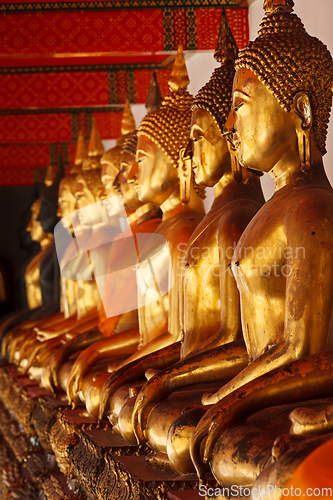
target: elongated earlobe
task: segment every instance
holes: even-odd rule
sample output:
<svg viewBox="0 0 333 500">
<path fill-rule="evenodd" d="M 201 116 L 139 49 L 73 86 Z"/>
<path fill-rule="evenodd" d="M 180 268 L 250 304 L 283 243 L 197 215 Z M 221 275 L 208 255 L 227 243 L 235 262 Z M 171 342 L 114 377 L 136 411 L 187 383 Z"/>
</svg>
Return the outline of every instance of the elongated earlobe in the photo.
<svg viewBox="0 0 333 500">
<path fill-rule="evenodd" d="M 230 136 L 227 136 L 227 143 L 230 156 L 231 160 L 231 165 L 234 178 L 234 180 L 238 183 L 242 182 L 242 171 L 241 167 L 239 163 L 237 152 L 230 138 Z"/>
<path fill-rule="evenodd" d="M 192 176 L 192 165 L 191 167 L 192 160 L 192 156 L 189 147 L 185 148 L 181 148 L 179 152 L 178 173 L 180 184 L 180 198 L 182 203 L 188 203 L 190 200 L 190 195 Z"/>
<path fill-rule="evenodd" d="M 299 93 L 294 96 L 294 109 L 296 113 L 302 120 L 300 126 L 296 127 L 296 132 L 298 140 L 298 146 L 301 170 L 305 173 L 309 171 L 311 167 L 312 162 L 311 155 L 311 140 L 312 118 L 312 111 L 310 102 L 308 94 L 304 93 Z"/>
</svg>

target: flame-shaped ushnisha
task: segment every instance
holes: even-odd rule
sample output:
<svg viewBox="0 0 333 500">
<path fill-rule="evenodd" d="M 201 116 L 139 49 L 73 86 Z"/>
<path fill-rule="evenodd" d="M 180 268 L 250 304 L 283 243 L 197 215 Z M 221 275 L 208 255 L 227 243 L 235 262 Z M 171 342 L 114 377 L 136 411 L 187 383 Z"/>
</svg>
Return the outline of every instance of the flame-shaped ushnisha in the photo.
<svg viewBox="0 0 333 500">
<path fill-rule="evenodd" d="M 222 9 L 220 27 L 218 38 L 214 55 L 214 58 L 222 65 L 215 69 L 208 83 L 203 86 L 198 92 L 193 101 L 192 109 L 200 108 L 209 111 L 216 121 L 221 133 L 223 133 L 223 129 L 229 113 L 231 104 L 232 87 L 235 70 L 234 64 L 238 54 L 238 48 L 231 31 L 224 7 Z"/>
<path fill-rule="evenodd" d="M 101 157 L 105 150 L 101 140 L 100 134 L 96 124 L 95 118 L 93 116 L 92 121 L 92 125 L 89 143 L 88 148 L 88 156 L 91 157 Z"/>
<path fill-rule="evenodd" d="M 78 134 L 78 137 L 74 163 L 70 170 L 70 174 L 79 174 L 81 171 L 83 162 L 87 157 L 87 153 L 86 148 L 83 131 L 81 129 Z"/>
</svg>

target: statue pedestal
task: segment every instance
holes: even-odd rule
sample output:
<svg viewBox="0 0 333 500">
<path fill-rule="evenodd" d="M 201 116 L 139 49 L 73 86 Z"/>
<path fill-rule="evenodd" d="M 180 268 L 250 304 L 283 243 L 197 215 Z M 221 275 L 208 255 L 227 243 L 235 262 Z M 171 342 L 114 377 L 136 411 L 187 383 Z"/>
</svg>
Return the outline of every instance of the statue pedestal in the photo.
<svg viewBox="0 0 333 500">
<path fill-rule="evenodd" d="M 106 421 L 100 424 L 86 414 L 83 406 L 74 410 L 68 409 L 65 393 L 60 394 L 56 400 L 53 395 L 19 372 L 13 364 L 1 363 L 0 368 L 0 466 L 2 470 L 8 469 L 7 476 L 8 490 L 22 488 L 27 494 L 24 498 L 34 500 L 38 497 L 48 500 L 57 500 L 64 498 L 71 500 L 118 500 L 118 498 L 136 500 L 171 500 L 195 500 L 198 496 L 196 475 L 183 476 L 153 468 L 145 461 L 145 455 L 151 452 L 150 448 L 130 445 L 112 431 L 110 423 Z M 170 497 L 171 492 L 180 496 Z M 0 476 L 0 489 L 3 486 Z"/>
</svg>

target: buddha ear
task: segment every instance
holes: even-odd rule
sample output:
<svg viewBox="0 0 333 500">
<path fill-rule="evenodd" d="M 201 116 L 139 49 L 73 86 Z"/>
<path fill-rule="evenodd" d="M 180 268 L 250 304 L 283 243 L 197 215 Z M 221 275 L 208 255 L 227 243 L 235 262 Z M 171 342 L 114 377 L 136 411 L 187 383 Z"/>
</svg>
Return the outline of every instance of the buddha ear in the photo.
<svg viewBox="0 0 333 500">
<path fill-rule="evenodd" d="M 308 94 L 304 92 L 300 92 L 295 95 L 293 100 L 294 110 L 297 115 L 301 118 L 301 122 L 296 127 L 296 132 L 298 140 L 298 146 L 300 162 L 302 172 L 306 173 L 311 169 L 311 132 L 313 120 L 312 108 Z"/>
<path fill-rule="evenodd" d="M 302 126 L 303 130 L 307 129 L 312 127 L 313 117 L 311 105 L 310 100 L 308 94 L 304 92 L 300 92 L 295 95 L 293 101 L 294 109 L 297 115 L 301 118 L 302 122 Z"/>
</svg>

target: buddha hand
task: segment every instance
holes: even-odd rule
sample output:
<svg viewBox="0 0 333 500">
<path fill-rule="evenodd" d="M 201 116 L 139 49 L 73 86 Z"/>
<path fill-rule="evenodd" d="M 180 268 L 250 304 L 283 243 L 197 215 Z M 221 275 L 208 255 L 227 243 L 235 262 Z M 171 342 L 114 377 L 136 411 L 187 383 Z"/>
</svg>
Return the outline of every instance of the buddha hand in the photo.
<svg viewBox="0 0 333 500">
<path fill-rule="evenodd" d="M 228 428 L 232 425 L 236 425 L 246 419 L 251 410 L 252 405 L 254 402 L 251 396 L 247 398 L 242 399 L 242 395 L 246 394 L 246 396 L 252 392 L 248 392 L 241 388 L 229 394 L 226 397 L 215 404 L 207 407 L 207 411 L 198 424 L 192 436 L 190 446 L 190 453 L 192 461 L 196 469 L 199 479 L 202 485 L 205 478 L 205 466 L 212 458 L 214 447 L 217 441 Z"/>
<path fill-rule="evenodd" d="M 39 353 L 42 348 L 42 344 L 38 342 L 39 343 L 36 343 L 30 351 L 27 358 L 27 362 L 24 367 L 23 372 L 23 373 L 27 373 L 28 371 L 33 365 Z"/>
<path fill-rule="evenodd" d="M 10 346 L 11 342 L 15 336 L 15 331 L 11 330 L 12 331 L 7 332 L 2 341 L 1 350 L 1 354 L 4 358 L 5 357 L 7 356 L 7 352 L 10 350 Z"/>
<path fill-rule="evenodd" d="M 74 410 L 75 406 L 76 397 L 78 393 L 82 388 L 83 379 L 86 374 L 89 370 L 92 365 L 92 360 L 94 356 L 94 352 L 95 346 L 93 345 L 87 348 L 79 354 L 74 363 L 71 369 L 66 392 L 67 392 L 68 402 Z"/>
<path fill-rule="evenodd" d="M 176 342 L 163 348 L 145 355 L 129 363 L 122 366 L 107 379 L 104 384 L 101 395 L 99 414 L 99 421 L 105 416 L 112 396 L 120 387 L 126 384 L 136 382 L 141 379 L 144 379 L 145 373 L 148 369 L 152 369 L 161 370 L 179 361 L 180 351 L 180 343 Z M 155 396 L 156 404 L 161 401 L 171 393 L 172 389 L 167 389 L 161 385 L 159 389 L 159 394 Z M 163 371 L 162 372 L 149 380 L 149 385 L 154 378 L 159 376 L 159 379 L 168 380 Z M 143 438 L 138 441 L 143 441 Z"/>
<path fill-rule="evenodd" d="M 62 365 L 67 359 L 71 352 L 68 348 L 67 343 L 58 348 L 52 357 L 48 365 L 43 370 L 42 375 L 42 379 L 43 385 L 46 389 L 51 390 L 55 395 L 56 387 L 60 387 L 60 381 L 58 375 L 60 369 Z"/>
<path fill-rule="evenodd" d="M 53 379 L 51 373 L 51 368 L 50 363 L 43 368 L 43 369 L 41 377 L 41 385 L 46 389 L 53 393 L 54 397 L 58 396 L 57 395 L 56 387 L 53 382 Z"/>
<path fill-rule="evenodd" d="M 139 444 L 143 444 L 146 440 L 145 433 L 150 413 L 151 413 L 154 407 L 165 399 L 170 395 L 170 390 L 166 389 L 165 386 L 166 375 L 162 372 L 158 373 L 148 380 L 139 393 L 136 401 L 132 415 L 132 424 L 134 433 Z"/>
<path fill-rule="evenodd" d="M 297 408 L 290 413 L 289 418 L 291 420 L 292 424 L 290 431 L 291 434 L 305 435 L 310 434 L 324 434 L 332 431 L 333 425 L 333 405 L 330 405 L 326 408 L 318 412 L 311 408 L 303 407 Z"/>
<path fill-rule="evenodd" d="M 59 334 L 58 332 L 54 331 L 46 331 L 42 330 L 37 327 L 35 327 L 34 330 L 35 331 L 37 335 L 37 339 L 41 342 L 46 342 L 44 341 L 50 340 L 58 336 Z"/>
</svg>

